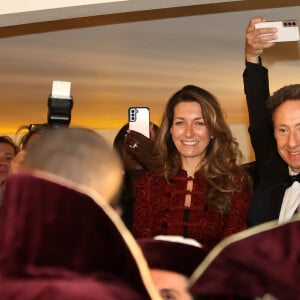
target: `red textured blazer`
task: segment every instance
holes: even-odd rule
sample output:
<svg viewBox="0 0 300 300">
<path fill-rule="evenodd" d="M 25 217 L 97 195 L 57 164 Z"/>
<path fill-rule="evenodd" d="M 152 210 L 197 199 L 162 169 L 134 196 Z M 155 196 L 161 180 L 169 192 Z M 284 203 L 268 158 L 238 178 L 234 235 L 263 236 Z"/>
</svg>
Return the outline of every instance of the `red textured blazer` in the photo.
<svg viewBox="0 0 300 300">
<path fill-rule="evenodd" d="M 232 204 L 230 215 L 225 216 L 219 212 L 207 208 L 205 196 L 207 187 L 207 181 L 197 172 L 194 178 L 188 177 L 185 171 L 182 171 L 168 183 L 163 177 L 152 171 L 144 175 L 137 183 L 135 191 L 133 233 L 136 238 L 151 237 L 161 234 L 168 235 L 181 235 L 195 239 L 201 243 L 203 247 L 211 248 L 225 237 L 237 232 L 244 230 L 246 227 L 246 217 L 251 197 L 251 187 L 245 193 L 237 192 L 233 192 L 231 200 Z M 184 207 L 185 197 L 189 192 L 191 195 L 191 203 L 190 207 Z M 187 188 L 188 180 L 193 180 L 193 190 L 188 192 Z"/>
</svg>

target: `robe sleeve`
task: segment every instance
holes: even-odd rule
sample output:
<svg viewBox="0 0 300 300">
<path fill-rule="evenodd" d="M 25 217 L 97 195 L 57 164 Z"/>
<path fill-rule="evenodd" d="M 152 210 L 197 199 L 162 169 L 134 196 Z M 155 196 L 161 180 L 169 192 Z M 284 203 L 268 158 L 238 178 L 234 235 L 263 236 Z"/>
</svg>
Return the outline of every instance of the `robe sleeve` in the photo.
<svg viewBox="0 0 300 300">
<path fill-rule="evenodd" d="M 153 223 L 156 215 L 155 204 L 153 197 L 153 193 L 151 190 L 153 186 L 153 181 L 151 176 L 147 173 L 137 181 L 135 189 L 133 221 L 133 235 L 137 238 L 154 237 L 153 227 Z"/>
</svg>

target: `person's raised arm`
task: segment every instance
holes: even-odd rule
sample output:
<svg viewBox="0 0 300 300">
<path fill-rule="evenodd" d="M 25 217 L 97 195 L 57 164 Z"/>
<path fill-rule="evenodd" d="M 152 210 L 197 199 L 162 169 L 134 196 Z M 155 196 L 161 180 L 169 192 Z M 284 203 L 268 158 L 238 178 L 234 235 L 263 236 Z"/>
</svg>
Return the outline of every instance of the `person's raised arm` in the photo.
<svg viewBox="0 0 300 300">
<path fill-rule="evenodd" d="M 269 89 L 268 71 L 261 63 L 260 56 L 266 48 L 274 47 L 275 43 L 268 42 L 276 37 L 277 28 L 266 28 L 256 29 L 254 24 L 266 21 L 264 17 L 255 17 L 250 20 L 246 30 L 245 39 L 245 54 L 246 68 L 243 74 L 244 89 L 246 96 L 249 119 L 249 132 L 253 149 L 256 157 L 256 164 L 259 176 L 261 178 L 265 177 L 267 169 L 270 154 L 275 156 L 276 148 L 272 128 L 268 119 L 267 109 L 265 103 L 270 94 Z"/>
</svg>

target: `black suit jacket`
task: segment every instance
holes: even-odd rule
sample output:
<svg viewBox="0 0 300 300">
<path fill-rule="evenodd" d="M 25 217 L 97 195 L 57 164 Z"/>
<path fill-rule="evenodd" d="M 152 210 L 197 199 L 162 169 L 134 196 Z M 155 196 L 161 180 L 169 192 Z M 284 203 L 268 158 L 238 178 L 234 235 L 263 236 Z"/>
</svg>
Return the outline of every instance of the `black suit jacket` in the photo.
<svg viewBox="0 0 300 300">
<path fill-rule="evenodd" d="M 247 102 L 249 117 L 249 132 L 256 159 L 256 165 L 258 176 L 258 182 L 254 187 L 253 198 L 249 210 L 247 221 L 249 227 L 263 223 L 271 220 L 278 219 L 285 188 L 284 180 L 288 175 L 288 167 L 278 154 L 274 137 L 270 118 L 268 114 L 265 102 L 270 95 L 269 91 L 268 70 L 260 64 L 255 64 L 246 62 L 246 68 L 243 74 L 244 86 Z"/>
</svg>

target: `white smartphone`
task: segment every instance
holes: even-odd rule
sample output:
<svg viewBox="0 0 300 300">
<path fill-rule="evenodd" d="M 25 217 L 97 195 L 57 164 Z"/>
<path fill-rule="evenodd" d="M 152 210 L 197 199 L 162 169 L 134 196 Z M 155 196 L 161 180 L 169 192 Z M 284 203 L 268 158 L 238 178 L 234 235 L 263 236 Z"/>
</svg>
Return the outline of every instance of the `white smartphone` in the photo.
<svg viewBox="0 0 300 300">
<path fill-rule="evenodd" d="M 128 112 L 129 130 L 132 130 L 140 133 L 149 138 L 150 138 L 150 109 L 147 107 L 129 107 Z"/>
<path fill-rule="evenodd" d="M 299 31 L 299 24 L 298 20 L 292 20 L 272 21 L 263 22 L 255 24 L 255 28 L 265 28 L 276 27 L 278 31 L 277 33 L 278 37 L 279 38 L 269 41 L 270 42 L 283 42 L 294 41 L 298 41 L 300 40 Z"/>
</svg>

